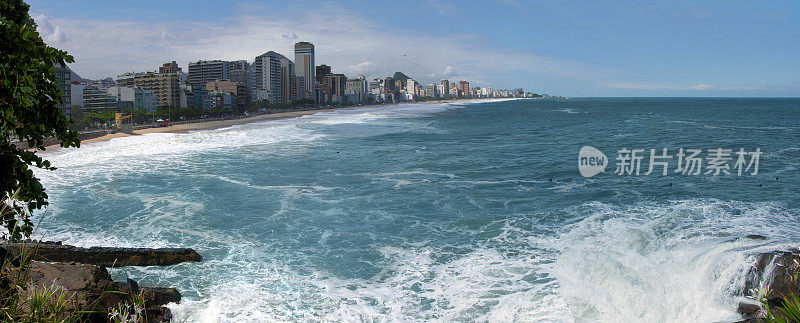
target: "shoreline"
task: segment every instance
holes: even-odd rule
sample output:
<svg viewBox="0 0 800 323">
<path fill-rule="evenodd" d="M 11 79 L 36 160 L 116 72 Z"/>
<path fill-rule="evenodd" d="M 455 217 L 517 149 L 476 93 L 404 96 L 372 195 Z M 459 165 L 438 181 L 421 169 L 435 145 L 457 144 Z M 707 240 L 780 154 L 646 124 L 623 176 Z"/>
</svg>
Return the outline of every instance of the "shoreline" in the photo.
<svg viewBox="0 0 800 323">
<path fill-rule="evenodd" d="M 407 102 L 372 105 L 339 107 L 323 109 L 291 111 L 255 115 L 242 118 L 208 121 L 201 121 L 189 122 L 176 125 L 171 125 L 167 127 L 150 127 L 134 130 L 132 134 L 120 132 L 106 134 L 81 140 L 81 144 L 108 141 L 112 139 L 155 133 L 188 133 L 192 131 L 212 130 L 257 122 L 284 119 L 296 118 L 321 112 L 328 112 L 361 109 L 371 109 L 406 104 L 453 103 L 451 102 L 482 100 L 492 100 L 490 99 L 455 99 L 448 100 L 417 102 Z M 54 143 L 45 146 L 45 149 L 51 150 L 61 149 L 59 143 Z"/>
</svg>

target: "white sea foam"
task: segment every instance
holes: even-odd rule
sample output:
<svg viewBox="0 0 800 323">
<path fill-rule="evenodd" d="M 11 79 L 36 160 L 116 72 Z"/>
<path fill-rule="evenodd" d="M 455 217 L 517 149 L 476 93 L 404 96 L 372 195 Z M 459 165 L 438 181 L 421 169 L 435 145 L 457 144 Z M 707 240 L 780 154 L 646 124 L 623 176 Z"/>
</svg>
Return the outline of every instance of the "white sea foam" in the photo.
<svg viewBox="0 0 800 323">
<path fill-rule="evenodd" d="M 78 189 L 97 200 L 129 201 L 142 209 L 111 225 L 111 231 L 87 231 L 86 226 L 64 225 L 51 230 L 45 238 L 82 246 L 103 245 L 150 247 L 174 246 L 174 239 L 186 239 L 204 253 L 216 253 L 200 264 L 175 268 L 128 268 L 134 278 L 176 286 L 186 295 L 180 304 L 169 304 L 178 321 L 425 321 L 715 321 L 735 318 L 735 291 L 741 287 L 750 251 L 775 249 L 784 241 L 798 238 L 797 215 L 787 212 L 781 205 L 700 199 L 669 202 L 642 202 L 627 206 L 593 203 L 566 210 L 566 220 L 549 227 L 539 222 L 552 215 L 532 215 L 516 222 L 499 220 L 501 232 L 479 243 L 453 247 L 470 250 L 455 254 L 430 241 L 407 241 L 394 245 L 375 246 L 383 271 L 370 278 L 346 278 L 323 269 L 281 262 L 311 263 L 304 253 L 284 254 L 279 241 L 269 246 L 259 239 L 258 233 L 191 226 L 194 219 L 210 207 L 192 200 L 186 191 L 153 196 L 122 191 L 112 184 L 126 172 L 171 172 L 203 164 L 197 154 L 235 152 L 234 148 L 260 153 L 314 144 L 329 137 L 317 129 L 337 124 L 360 124 L 456 109 L 471 103 L 453 104 L 425 104 L 321 114 L 312 117 L 266 122 L 185 134 L 157 134 L 123 138 L 52 153 L 47 157 L 66 172 L 45 172 L 42 177 L 51 194 L 51 213 L 65 217 L 69 211 L 60 209 L 60 183 L 80 182 Z M 187 177 L 255 190 L 281 193 L 279 205 L 264 219 L 303 227 L 314 223 L 289 221 L 298 215 L 297 199 L 340 189 L 319 185 L 260 185 L 242 178 L 212 174 L 192 174 Z M 398 189 L 407 189 L 421 181 L 467 186 L 506 184 L 536 184 L 545 182 L 514 180 L 466 180 L 452 173 L 414 170 L 363 175 L 393 182 Z M 322 247 L 335 243 L 338 232 L 326 229 L 318 236 Z M 579 190 L 581 181 L 550 187 L 554 190 Z M 740 238 L 747 234 L 762 234 L 771 239 L 767 242 Z M 465 230 L 456 234 L 468 237 L 485 232 Z M 343 213 L 342 208 L 331 207 L 320 212 Z M 335 204 L 321 197 L 314 202 Z M 325 255 L 335 257 L 339 249 Z"/>
<path fill-rule="evenodd" d="M 281 266 L 257 268 L 250 264 L 246 275 L 238 275 L 218 283 L 198 301 L 191 300 L 169 305 L 178 320 L 195 321 L 211 315 L 224 322 L 273 320 L 284 321 L 309 320 L 315 321 L 342 320 L 414 321 L 421 320 L 451 321 L 455 320 L 500 321 L 560 320 L 570 315 L 568 306 L 559 295 L 547 291 L 553 288 L 553 282 L 531 281 L 525 277 L 534 274 L 540 260 L 534 258 L 506 257 L 494 250 L 480 249 L 446 263 L 440 263 L 433 259 L 434 250 L 385 247 L 380 250 L 388 260 L 387 269 L 374 280 L 337 278 L 321 271 L 303 275 Z"/>
<path fill-rule="evenodd" d="M 734 320 L 740 317 L 736 312 L 737 290 L 743 286 L 744 276 L 753 260 L 747 255 L 758 249 L 768 250 L 779 247 L 781 241 L 798 234 L 795 217 L 772 204 L 751 204 L 713 200 L 687 200 L 667 204 L 647 203 L 626 207 L 618 207 L 597 203 L 584 206 L 594 210 L 586 219 L 570 226 L 556 243 L 556 247 L 562 250 L 552 270 L 559 283 L 558 292 L 567 300 L 573 312 L 580 321 L 670 321 L 674 322 Z M 746 234 L 762 234 L 775 241 L 766 246 L 763 241 L 744 239 Z"/>
</svg>

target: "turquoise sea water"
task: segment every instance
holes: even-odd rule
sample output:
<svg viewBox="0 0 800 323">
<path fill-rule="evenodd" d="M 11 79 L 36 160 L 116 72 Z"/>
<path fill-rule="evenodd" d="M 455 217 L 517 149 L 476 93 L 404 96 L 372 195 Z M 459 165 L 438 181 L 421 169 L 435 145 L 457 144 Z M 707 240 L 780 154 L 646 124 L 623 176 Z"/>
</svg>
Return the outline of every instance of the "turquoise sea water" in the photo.
<svg viewBox="0 0 800 323">
<path fill-rule="evenodd" d="M 37 233 L 44 238 L 82 246 L 195 247 L 206 260 L 169 267 L 124 268 L 112 272 L 139 280 L 141 285 L 175 286 L 185 295 L 182 303 L 169 306 L 179 321 L 365 320 L 392 321 L 442 320 L 535 321 L 712 321 L 736 319 L 737 296 L 754 252 L 796 245 L 800 240 L 800 182 L 800 99 L 611 99 L 519 100 L 421 104 L 320 113 L 311 116 L 182 134 L 152 134 L 87 144 L 79 149 L 49 151 L 45 154 L 59 170 L 39 173 L 51 198 L 51 207 L 36 216 L 43 221 Z M 645 174 L 650 149 L 667 148 L 672 156 L 681 148 L 762 150 L 758 175 L 696 176 L 674 174 L 675 158 L 669 175 Z M 611 159 L 606 172 L 587 180 L 577 170 L 577 153 L 583 145 L 597 147 Z M 616 152 L 622 148 L 646 150 L 640 176 L 614 175 Z M 748 234 L 764 235 L 768 240 L 745 239 Z"/>
</svg>

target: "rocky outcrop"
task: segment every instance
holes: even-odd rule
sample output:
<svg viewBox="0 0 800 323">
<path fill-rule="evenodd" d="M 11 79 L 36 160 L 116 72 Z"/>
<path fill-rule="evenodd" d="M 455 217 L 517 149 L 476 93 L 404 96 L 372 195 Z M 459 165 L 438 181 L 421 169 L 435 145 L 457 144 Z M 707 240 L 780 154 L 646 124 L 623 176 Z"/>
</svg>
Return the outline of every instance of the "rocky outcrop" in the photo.
<svg viewBox="0 0 800 323">
<path fill-rule="evenodd" d="M 764 253 L 757 255 L 757 259 L 749 271 L 742 291 L 743 295 L 757 300 L 762 292 L 770 308 L 778 308 L 782 306 L 783 296 L 792 294 L 800 296 L 800 250 L 794 249 L 786 251 L 776 251 Z M 752 302 L 740 302 L 738 310 L 747 320 L 757 317 L 761 308 L 760 304 Z"/>
<path fill-rule="evenodd" d="M 18 256 L 24 252 L 29 252 L 32 260 L 50 262 L 75 262 L 112 267 L 129 266 L 157 266 L 172 265 L 187 262 L 197 262 L 202 260 L 202 256 L 190 248 L 162 248 L 158 249 L 142 248 L 91 247 L 84 248 L 50 242 L 26 242 L 24 243 L 8 243 L 4 244 L 9 253 Z"/>
<path fill-rule="evenodd" d="M 28 268 L 28 278 L 20 295 L 27 298 L 29 294 L 45 291 L 63 295 L 67 300 L 65 311 L 87 311 L 94 312 L 85 319 L 90 321 L 103 322 L 107 321 L 110 313 L 125 306 L 132 307 L 134 303 L 131 298 L 141 291 L 144 301 L 144 306 L 141 310 L 147 322 L 167 322 L 171 320 L 171 312 L 163 305 L 180 301 L 181 295 L 173 288 L 153 288 L 149 287 L 139 288 L 133 280 L 126 283 L 115 282 L 104 267 L 92 265 L 75 263 L 49 263 L 33 261 Z"/>
<path fill-rule="evenodd" d="M 137 282 L 130 279 L 126 282 L 115 282 L 104 266 L 140 266 L 171 265 L 180 263 L 201 261 L 202 257 L 194 249 L 165 248 L 161 249 L 94 247 L 86 248 L 64 245 L 59 242 L 29 241 L 18 243 L 10 243 L 0 240 L 0 259 L 4 265 L 0 271 L 0 293 L 7 291 L 4 295 L 17 297 L 24 300 L 42 294 L 62 296 L 67 300 L 64 311 L 70 313 L 84 313 L 80 320 L 95 322 L 108 322 L 114 313 L 138 313 L 145 322 L 168 322 L 173 317 L 165 304 L 181 302 L 181 294 L 175 288 L 149 287 L 139 287 Z"/>
</svg>

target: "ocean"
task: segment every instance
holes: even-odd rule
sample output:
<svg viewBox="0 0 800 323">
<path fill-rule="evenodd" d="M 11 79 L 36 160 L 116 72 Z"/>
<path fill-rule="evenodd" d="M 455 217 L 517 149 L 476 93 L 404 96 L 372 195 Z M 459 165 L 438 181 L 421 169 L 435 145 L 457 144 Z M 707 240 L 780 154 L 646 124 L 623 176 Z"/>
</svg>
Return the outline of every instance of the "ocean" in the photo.
<svg viewBox="0 0 800 323">
<path fill-rule="evenodd" d="M 638 98 L 579 98 L 563 100 L 529 99 L 413 104 L 318 113 L 313 115 L 182 134 L 150 134 L 82 145 L 81 149 L 49 150 L 43 154 L 58 170 L 38 171 L 52 204 L 35 216 L 37 237 L 81 246 L 194 247 L 205 261 L 166 267 L 129 267 L 111 270 L 118 280 L 129 276 L 141 285 L 173 286 L 183 293 L 182 303 L 169 305 L 177 321 L 560 321 L 714 321 L 739 319 L 736 308 L 747 271 L 757 252 L 800 246 L 800 99 Z M 586 179 L 578 172 L 578 151 L 588 145 L 607 155 L 606 171 Z M 678 150 L 700 149 L 702 171 L 696 175 L 678 172 Z M 615 172 L 623 150 L 640 150 L 641 173 Z M 706 174 L 712 164 L 710 153 L 720 148 L 730 153 L 728 173 Z M 667 176 L 659 166 L 647 176 L 652 149 L 659 154 L 667 148 Z M 740 149 L 750 167 L 739 174 L 736 168 Z M 751 159 L 759 155 L 758 173 Z"/>
</svg>

